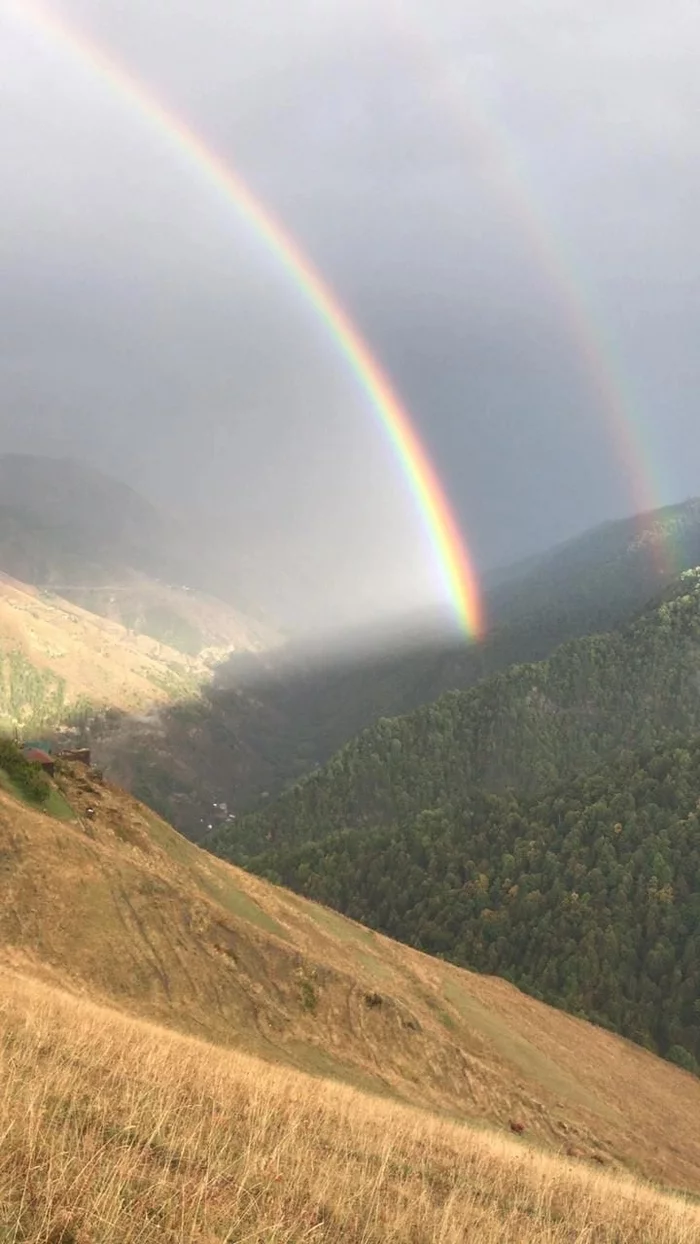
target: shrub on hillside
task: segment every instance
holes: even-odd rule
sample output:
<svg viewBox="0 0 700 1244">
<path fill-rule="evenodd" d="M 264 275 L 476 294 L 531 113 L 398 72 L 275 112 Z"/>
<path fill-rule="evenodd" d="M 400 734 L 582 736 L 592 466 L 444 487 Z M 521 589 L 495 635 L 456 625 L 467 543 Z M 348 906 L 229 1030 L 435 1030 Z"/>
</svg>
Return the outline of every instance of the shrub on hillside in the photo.
<svg viewBox="0 0 700 1244">
<path fill-rule="evenodd" d="M 668 1059 L 680 1067 L 697 1075 L 700 1074 L 700 1065 L 697 1060 L 685 1047 L 678 1045 L 673 1045 L 667 1055 Z"/>
<path fill-rule="evenodd" d="M 37 804 L 44 804 L 48 799 L 51 787 L 48 778 L 37 765 L 28 761 L 19 748 L 11 739 L 0 738 L 0 768 L 28 801 Z"/>
</svg>

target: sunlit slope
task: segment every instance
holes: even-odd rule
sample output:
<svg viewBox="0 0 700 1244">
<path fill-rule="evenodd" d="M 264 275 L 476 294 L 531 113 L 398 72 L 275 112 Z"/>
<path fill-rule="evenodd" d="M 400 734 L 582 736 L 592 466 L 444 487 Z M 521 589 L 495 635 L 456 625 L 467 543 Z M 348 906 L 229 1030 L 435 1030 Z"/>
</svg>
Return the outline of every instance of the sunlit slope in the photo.
<svg viewBox="0 0 700 1244">
<path fill-rule="evenodd" d="M 135 1244 L 237 1241 L 296 1244 L 305 1239 L 341 1244 L 563 1244 L 587 1240 L 603 1243 L 692 1244 L 700 1233 L 698 1204 L 577 1159 L 544 1154 L 514 1139 L 451 1122 L 320 1079 L 316 1079 L 150 1025 L 0 968 L 0 1232 L 6 1244 Z"/>
<path fill-rule="evenodd" d="M 6 724 L 62 723 L 85 703 L 131 711 L 165 703 L 178 696 L 192 695 L 197 688 L 197 662 L 145 636 L 130 635 L 122 626 L 93 614 L 57 597 L 43 598 L 30 587 L 0 575 L 0 716 Z"/>
<path fill-rule="evenodd" d="M 0 935 L 5 966 L 118 1003 L 121 1008 L 241 1050 L 452 1115 L 504 1126 L 521 1121 L 530 1137 L 557 1148 L 632 1166 L 646 1174 L 700 1191 L 700 1081 L 624 1041 L 527 998 L 502 981 L 465 972 L 401 946 L 203 853 L 122 792 L 94 781 L 86 771 L 71 767 L 58 779 L 77 819 L 58 821 L 0 794 Z"/>
<path fill-rule="evenodd" d="M 187 607 L 209 621 L 219 647 L 188 655 L 174 646 L 126 628 L 119 622 L 98 615 L 54 594 L 43 593 L 0 572 L 0 721 L 12 726 L 60 725 L 71 720 L 80 708 L 115 709 L 134 714 L 185 699 L 195 701 L 199 685 L 210 676 L 208 662 L 231 647 L 253 645 L 262 641 L 238 625 L 234 614 L 219 602 L 188 598 Z M 152 591 L 146 584 L 143 593 Z M 197 633 L 204 634 L 204 624 Z"/>
</svg>

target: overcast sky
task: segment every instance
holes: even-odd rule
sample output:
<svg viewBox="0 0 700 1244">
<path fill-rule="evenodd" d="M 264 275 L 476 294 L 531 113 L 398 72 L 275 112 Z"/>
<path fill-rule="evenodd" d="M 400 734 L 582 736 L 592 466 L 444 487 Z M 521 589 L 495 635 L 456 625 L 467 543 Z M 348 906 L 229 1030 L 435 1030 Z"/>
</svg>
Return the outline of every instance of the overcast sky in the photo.
<svg viewBox="0 0 700 1244">
<path fill-rule="evenodd" d="M 635 507 L 640 494 L 659 504 L 700 493 L 699 213 L 700 6 L 692 0 L 415 0 L 65 0 L 46 6 L 100 44 L 235 167 L 321 270 L 394 381 L 432 456 L 479 567 L 508 562 Z M 3 449 L 78 454 L 183 513 L 205 509 L 224 539 L 276 575 L 304 584 L 296 616 L 352 621 L 440 599 L 442 589 L 416 507 L 365 393 L 312 308 L 236 209 L 136 109 L 22 15 L 22 4 L 0 0 L 0 403 Z M 636 464 L 612 432 L 611 387 L 639 451 Z"/>
</svg>

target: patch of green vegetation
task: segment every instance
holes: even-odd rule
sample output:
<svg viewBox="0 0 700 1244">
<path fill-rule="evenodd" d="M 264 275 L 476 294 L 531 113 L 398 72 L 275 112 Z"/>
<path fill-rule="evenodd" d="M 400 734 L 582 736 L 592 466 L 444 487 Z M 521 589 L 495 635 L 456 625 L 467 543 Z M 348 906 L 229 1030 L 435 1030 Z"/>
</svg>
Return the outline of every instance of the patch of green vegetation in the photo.
<svg viewBox="0 0 700 1244">
<path fill-rule="evenodd" d="M 305 977 L 302 977 L 299 983 L 299 987 L 301 1002 L 303 1009 L 312 1013 L 316 1012 L 318 1005 L 318 997 L 317 992 L 312 982 Z"/>
<path fill-rule="evenodd" d="M 176 862 L 186 867 L 191 867 L 197 864 L 196 848 L 179 834 L 167 823 L 147 808 L 143 808 L 143 814 L 146 821 L 152 838 Z"/>
<path fill-rule="evenodd" d="M 390 968 L 378 955 L 364 949 L 359 946 L 353 953 L 353 958 L 361 962 L 370 972 L 374 976 L 380 979 L 385 980 L 391 979 L 393 974 Z"/>
<path fill-rule="evenodd" d="M 74 811 L 61 791 L 51 784 L 49 795 L 45 805 L 45 809 L 50 815 L 56 819 L 66 821 L 74 821 L 77 819 Z"/>
<path fill-rule="evenodd" d="M 295 1066 L 312 1076 L 339 1081 L 373 1095 L 391 1100 L 399 1099 L 397 1094 L 380 1078 L 349 1063 L 345 1063 L 321 1046 L 311 1045 L 293 1039 L 285 1041 L 282 1054 Z"/>
<path fill-rule="evenodd" d="M 144 678 L 154 686 L 163 691 L 171 698 L 175 698 L 195 694 L 197 689 L 197 684 L 195 679 L 183 670 L 177 673 L 173 673 L 172 666 L 164 665 L 159 669 L 150 668 L 143 671 Z"/>
<path fill-rule="evenodd" d="M 35 667 L 19 650 L 0 652 L 0 721 L 11 727 L 17 726 L 32 730 L 57 723 L 65 717 L 68 711 L 65 680 L 51 671 Z"/>
<path fill-rule="evenodd" d="M 5 768 L 0 768 L 0 785 L 11 795 L 19 801 L 40 808 L 55 819 L 68 822 L 75 822 L 77 818 L 74 811 L 61 791 L 55 786 L 39 771 L 38 776 L 44 779 L 48 788 L 42 798 L 35 798 L 31 796 L 21 782 L 11 777 Z"/>
<path fill-rule="evenodd" d="M 675 1045 L 668 1051 L 668 1059 L 672 1062 L 686 1070 L 696 1075 L 700 1075 L 700 1065 L 698 1061 L 685 1047 L 679 1045 Z"/>
<path fill-rule="evenodd" d="M 529 1076 L 539 1081 L 542 1086 L 554 1093 L 583 1105 L 594 1106 L 598 1113 L 610 1116 L 610 1112 L 605 1104 L 592 1098 L 591 1092 L 584 1092 L 575 1079 L 519 1034 L 495 1013 L 489 1010 L 469 994 L 454 980 L 449 978 L 444 983 L 443 992 L 445 998 L 465 1021 L 485 1037 L 501 1055 Z"/>
<path fill-rule="evenodd" d="M 6 788 L 11 793 L 24 802 L 39 806 L 46 806 L 53 789 L 48 777 L 42 771 L 38 765 L 30 763 L 24 756 L 20 748 L 11 739 L 0 739 L 0 775 Z"/>
<path fill-rule="evenodd" d="M 203 636 L 198 627 L 167 604 L 157 604 L 142 609 L 134 606 L 124 611 L 123 618 L 124 624 L 130 629 L 154 639 L 188 656 L 196 656 L 204 646 Z"/>
<path fill-rule="evenodd" d="M 143 749 L 134 748 L 129 751 L 128 761 L 130 773 L 130 790 L 134 797 L 153 810 L 167 822 L 169 818 L 172 796 L 177 788 L 177 779 L 169 767 L 167 758 L 161 759 L 158 753 Z"/>
<path fill-rule="evenodd" d="M 285 929 L 247 894 L 236 887 L 232 880 L 227 877 L 220 879 L 198 867 L 197 872 L 197 880 L 202 889 L 218 904 L 235 916 L 246 920 L 263 930 L 289 942 L 289 935 Z"/>
<path fill-rule="evenodd" d="M 165 850 L 172 859 L 190 871 L 193 880 L 208 897 L 235 916 L 244 919 L 269 933 L 288 941 L 289 937 L 287 931 L 244 892 L 236 887 L 233 878 L 224 874 L 221 866 L 202 858 L 201 851 L 162 820 L 146 810 L 144 814 L 153 840 Z"/>
<path fill-rule="evenodd" d="M 321 927 L 326 929 L 335 937 L 344 942 L 364 942 L 373 941 L 375 936 L 373 931 L 357 925 L 335 912 L 316 904 L 304 905 L 304 913 Z"/>
<path fill-rule="evenodd" d="M 444 1027 L 451 1031 L 456 1031 L 458 1027 L 453 1016 L 448 1012 L 444 1010 L 438 1010 L 438 1015 Z"/>
</svg>

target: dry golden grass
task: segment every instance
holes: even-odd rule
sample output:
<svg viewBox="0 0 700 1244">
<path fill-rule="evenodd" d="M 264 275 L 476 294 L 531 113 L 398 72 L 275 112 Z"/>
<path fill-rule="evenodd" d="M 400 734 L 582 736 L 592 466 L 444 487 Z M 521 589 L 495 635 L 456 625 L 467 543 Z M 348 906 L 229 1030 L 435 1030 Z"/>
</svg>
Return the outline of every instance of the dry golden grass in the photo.
<svg viewBox="0 0 700 1244">
<path fill-rule="evenodd" d="M 303 1241 L 341 1241 L 345 1244 L 497 1244 L 594 1244 L 695 1244 L 700 1238 L 700 1207 L 641 1183 L 537 1152 L 525 1144 L 434 1118 L 427 1114 L 212 1046 L 116 1013 L 8 971 L 0 982 L 0 1231 L 1 1244 L 148 1244 L 152 1241 L 210 1244 L 299 1244 Z"/>
<path fill-rule="evenodd" d="M 152 1022 L 301 1071 L 338 1080 L 360 1090 L 471 1123 L 500 1127 L 509 1138 L 509 1121 L 523 1122 L 527 1140 L 561 1155 L 572 1147 L 582 1159 L 601 1158 L 609 1172 L 621 1167 L 670 1187 L 700 1193 L 700 1080 L 617 1037 L 526 997 L 511 985 L 436 961 L 206 855 L 113 785 L 97 783 L 79 765 L 66 767 L 59 780 L 79 819 L 67 824 L 25 807 L 0 791 L 0 995 L 3 966 Z"/>
</svg>

